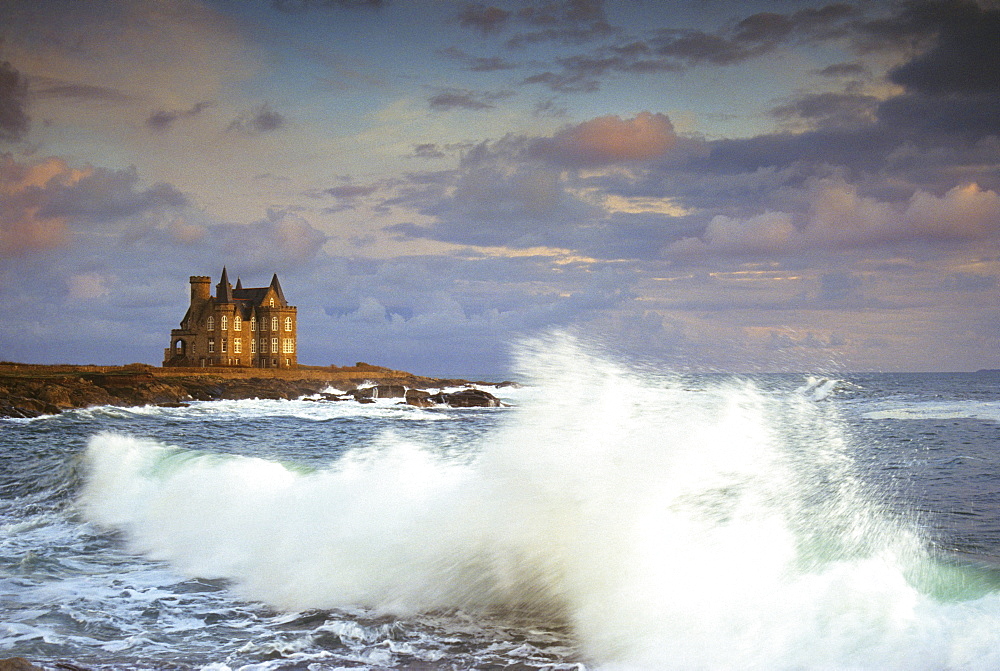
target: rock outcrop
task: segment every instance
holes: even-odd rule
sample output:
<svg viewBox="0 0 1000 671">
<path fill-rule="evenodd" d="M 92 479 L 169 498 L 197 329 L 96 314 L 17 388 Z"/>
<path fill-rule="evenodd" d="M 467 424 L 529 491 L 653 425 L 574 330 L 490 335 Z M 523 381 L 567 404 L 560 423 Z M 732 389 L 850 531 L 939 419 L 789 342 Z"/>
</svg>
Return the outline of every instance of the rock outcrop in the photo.
<svg viewBox="0 0 1000 671">
<path fill-rule="evenodd" d="M 439 380 L 364 364 L 349 368 L 315 368 L 270 375 L 265 371 L 244 370 L 180 371 L 174 368 L 157 368 L 141 364 L 115 367 L 48 366 L 0 363 L 0 417 L 34 417 L 45 414 L 56 414 L 66 410 L 101 405 L 134 406 L 151 405 L 180 406 L 190 401 L 207 401 L 225 399 L 293 399 L 305 396 L 318 396 L 318 400 L 354 400 L 365 403 L 389 398 L 420 407 L 443 405 L 454 407 L 499 407 L 501 401 L 487 392 L 470 388 L 451 393 L 432 394 L 423 390 L 468 384 L 459 380 Z M 323 393 L 331 385 L 343 388 L 361 384 L 343 395 Z"/>
</svg>

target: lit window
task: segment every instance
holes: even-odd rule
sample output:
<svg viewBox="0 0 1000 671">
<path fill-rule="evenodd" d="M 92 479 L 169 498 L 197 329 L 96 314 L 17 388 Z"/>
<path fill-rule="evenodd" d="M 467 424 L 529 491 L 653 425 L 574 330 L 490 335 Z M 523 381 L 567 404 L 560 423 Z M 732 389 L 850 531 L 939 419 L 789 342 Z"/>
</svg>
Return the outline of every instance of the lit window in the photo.
<svg viewBox="0 0 1000 671">
<path fill-rule="evenodd" d="M 252 354 L 256 354 L 256 339 L 251 338 L 250 341 L 250 353 Z"/>
<path fill-rule="evenodd" d="M 278 331 L 279 329 L 279 323 L 278 318 L 277 316 L 273 316 L 271 320 L 271 330 L 274 331 Z"/>
<path fill-rule="evenodd" d="M 287 333 L 288 332 L 292 331 L 292 318 L 290 317 L 286 317 L 284 321 L 284 329 Z"/>
<path fill-rule="evenodd" d="M 251 318 L 250 325 L 250 330 L 252 331 L 256 331 L 257 329 L 257 321 L 255 316 Z"/>
<path fill-rule="evenodd" d="M 294 339 L 290 338 L 283 338 L 282 341 L 282 353 L 289 354 L 294 352 Z"/>
<path fill-rule="evenodd" d="M 278 353 L 278 338 L 272 338 L 271 341 L 271 353 L 275 353 L 274 354 Z"/>
<path fill-rule="evenodd" d="M 242 338 L 234 338 L 234 346 L 233 351 L 238 354 L 242 353 Z M 235 321 L 234 324 L 235 327 Z"/>
<path fill-rule="evenodd" d="M 208 344 L 208 352 L 210 353 L 214 353 L 215 349 L 215 343 L 214 339 L 209 339 Z"/>
<path fill-rule="evenodd" d="M 271 298 L 269 302 L 269 306 L 272 307 L 275 305 L 274 298 Z"/>
<path fill-rule="evenodd" d="M 207 322 L 207 330 L 212 331 L 214 331 L 214 324 L 215 326 L 214 318 L 213 316 L 209 316 Z"/>
<path fill-rule="evenodd" d="M 228 329 L 227 324 L 227 316 L 224 315 L 220 317 L 220 329 L 222 330 L 226 330 Z"/>
<path fill-rule="evenodd" d="M 242 331 L 242 321 L 239 316 L 235 316 L 233 320 L 233 329 L 237 331 Z"/>
<path fill-rule="evenodd" d="M 224 339 L 221 342 L 221 350 L 223 353 L 228 351 L 227 350 L 227 341 L 228 340 Z"/>
</svg>

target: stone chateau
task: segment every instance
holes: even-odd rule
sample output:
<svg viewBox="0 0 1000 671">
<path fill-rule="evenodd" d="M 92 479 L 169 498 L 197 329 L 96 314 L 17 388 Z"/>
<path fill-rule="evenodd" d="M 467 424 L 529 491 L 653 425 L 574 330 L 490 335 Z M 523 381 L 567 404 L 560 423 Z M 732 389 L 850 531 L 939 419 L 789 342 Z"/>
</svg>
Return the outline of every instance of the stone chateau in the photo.
<svg viewBox="0 0 1000 671">
<path fill-rule="evenodd" d="M 215 297 L 211 295 L 211 279 L 207 276 L 190 276 L 191 302 L 179 328 L 171 331 L 169 348 L 165 349 L 163 366 L 188 367 L 234 367 L 297 368 L 297 308 L 287 304 L 276 273 L 267 287 L 243 288 L 239 277 L 235 288 L 229 282 L 226 268 L 223 268 Z"/>
</svg>

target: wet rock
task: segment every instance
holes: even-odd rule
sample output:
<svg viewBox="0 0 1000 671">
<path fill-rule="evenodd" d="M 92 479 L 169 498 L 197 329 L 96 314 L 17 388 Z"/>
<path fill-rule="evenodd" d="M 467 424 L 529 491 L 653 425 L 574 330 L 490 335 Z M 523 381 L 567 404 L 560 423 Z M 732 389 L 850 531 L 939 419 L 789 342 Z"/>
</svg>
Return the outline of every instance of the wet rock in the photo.
<svg viewBox="0 0 1000 671">
<path fill-rule="evenodd" d="M 22 657 L 11 657 L 13 658 L 0 659 L 0 671 L 45 671 L 41 668 L 32 664 L 26 659 Z"/>
<path fill-rule="evenodd" d="M 467 408 L 470 407 L 499 407 L 502 405 L 499 399 L 488 392 L 482 390 L 469 388 L 450 393 L 440 392 L 429 397 L 434 403 L 449 405 L 451 407 Z"/>
<path fill-rule="evenodd" d="M 418 407 L 432 407 L 436 404 L 430 399 L 431 395 L 428 391 L 414 389 L 408 389 L 405 393 L 405 404 Z"/>
</svg>

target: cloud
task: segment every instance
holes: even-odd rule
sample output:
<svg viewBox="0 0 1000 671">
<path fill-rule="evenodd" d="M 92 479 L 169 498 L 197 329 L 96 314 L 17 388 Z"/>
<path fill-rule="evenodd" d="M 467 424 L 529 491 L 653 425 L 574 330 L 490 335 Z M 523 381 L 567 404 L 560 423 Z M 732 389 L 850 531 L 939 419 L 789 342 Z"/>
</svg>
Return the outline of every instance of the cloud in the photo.
<svg viewBox="0 0 1000 671">
<path fill-rule="evenodd" d="M 346 185 L 324 189 L 323 193 L 330 195 L 343 200 L 353 200 L 357 198 L 370 195 L 378 190 L 381 186 L 373 184 L 368 185 L 346 184 Z"/>
<path fill-rule="evenodd" d="M 473 56 L 462 50 L 455 47 L 449 47 L 438 51 L 441 55 L 464 63 L 468 70 L 475 72 L 493 72 L 513 69 L 518 66 L 498 56 L 482 57 Z"/>
<path fill-rule="evenodd" d="M 825 77 L 858 77 L 868 75 L 869 71 L 867 67 L 860 63 L 838 63 L 819 69 L 816 73 Z"/>
<path fill-rule="evenodd" d="M 995 237 L 1000 233 L 1000 197 L 995 191 L 983 190 L 975 183 L 953 188 L 941 196 L 918 190 L 904 203 L 892 203 L 859 194 L 857 187 L 837 178 L 812 180 L 804 194 L 808 203 L 806 210 L 798 213 L 773 211 L 747 217 L 715 216 L 700 237 L 682 239 L 668 247 L 668 256 L 717 253 L 762 256 L 782 255 L 809 249 L 843 249 L 855 247 L 872 247 L 919 241 L 926 243 L 971 241 Z"/>
<path fill-rule="evenodd" d="M 1 62 L 0 67 L 0 141 L 17 141 L 28 131 L 30 124 L 30 118 L 26 112 L 28 88 L 27 81 L 22 75 L 7 62 Z"/>
<path fill-rule="evenodd" d="M 42 98 L 60 98 L 81 101 L 89 101 L 123 103 L 135 101 L 135 97 L 118 89 L 103 86 L 64 82 L 39 76 L 40 82 L 48 82 L 32 94 Z"/>
<path fill-rule="evenodd" d="M 130 217 L 161 209 L 177 209 L 189 204 L 187 198 L 171 186 L 162 183 L 142 188 L 135 168 L 114 171 L 90 166 L 80 169 L 71 168 L 63 159 L 49 158 L 33 163 L 19 163 L 9 155 L 4 155 L 0 165 L 0 255 L 9 256 L 53 248 L 68 243 L 72 228 L 90 222 L 103 222 Z"/>
<path fill-rule="evenodd" d="M 159 110 L 155 111 L 147 118 L 146 123 L 147 127 L 157 132 L 161 132 L 169 129 L 179 119 L 185 119 L 197 116 L 214 103 L 206 101 L 197 103 L 187 110 Z"/>
<path fill-rule="evenodd" d="M 264 219 L 248 224 L 220 224 L 210 229 L 210 234 L 216 238 L 225 258 L 239 259 L 242 264 L 252 269 L 266 272 L 268 268 L 283 269 L 310 261 L 315 257 L 327 239 L 326 235 L 312 226 L 308 221 L 294 212 L 280 209 L 270 209 Z"/>
<path fill-rule="evenodd" d="M 767 54 L 783 44 L 796 39 L 826 39 L 843 35 L 847 20 L 853 16 L 856 10 L 848 3 L 833 3 L 819 8 L 809 8 L 788 14 L 769 12 L 756 13 L 738 22 L 731 28 L 713 33 L 696 30 L 661 29 L 652 43 L 653 51 L 658 55 L 676 59 L 690 65 L 708 64 L 717 65 L 731 65 Z"/>
<path fill-rule="evenodd" d="M 443 158 L 447 155 L 436 143 L 421 143 L 413 146 L 413 156 L 421 158 L 430 158 L 434 159 Z"/>
<path fill-rule="evenodd" d="M 428 100 L 429 108 L 439 111 L 451 111 L 456 109 L 477 110 L 495 109 L 495 102 L 511 97 L 514 93 L 508 91 L 490 92 L 477 92 L 465 89 L 451 88 L 446 88 L 431 96 Z"/>
<path fill-rule="evenodd" d="M 511 17 L 511 12 L 494 6 L 488 6 L 480 4 L 466 4 L 458 14 L 458 23 L 463 27 L 477 30 L 485 35 L 497 32 L 504 28 Z"/>
<path fill-rule="evenodd" d="M 261 134 L 279 130 L 286 125 L 286 118 L 281 114 L 273 110 L 265 103 L 242 115 L 230 123 L 226 130 L 249 135 Z"/>
<path fill-rule="evenodd" d="M 96 272 L 84 272 L 71 275 L 67 280 L 67 285 L 69 293 L 69 299 L 73 301 L 86 300 L 90 300 L 104 296 L 108 294 L 110 290 L 108 285 L 113 279 Z"/>
<path fill-rule="evenodd" d="M 770 113 L 774 117 L 784 121 L 799 120 L 806 122 L 813 127 L 849 128 L 870 126 L 875 122 L 880 100 L 874 96 L 855 93 L 840 93 L 826 92 L 824 93 L 803 95 L 791 103 L 773 108 Z"/>
<path fill-rule="evenodd" d="M 893 38 L 897 41 L 915 40 L 930 41 L 930 46 L 889 73 L 890 80 L 905 87 L 910 91 L 932 95 L 943 95 L 953 93 L 998 93 L 1000 86 L 996 74 L 1000 66 L 1000 9 L 994 5 L 966 0 L 915 0 L 905 4 L 901 12 L 890 20 L 870 22 L 864 26 L 866 32 L 879 39 Z"/>
<path fill-rule="evenodd" d="M 549 139 L 539 140 L 535 145 L 536 152 L 564 165 L 583 167 L 635 161 L 646 161 L 662 157 L 673 148 L 678 140 L 672 124 L 666 115 L 643 112 L 631 119 L 623 119 L 615 115 L 607 115 L 564 128 Z"/>
<path fill-rule="evenodd" d="M 387 4 L 389 0 L 272 0 L 271 5 L 279 11 L 289 13 L 297 13 L 306 11 L 314 8 L 319 9 L 379 9 Z"/>
</svg>

